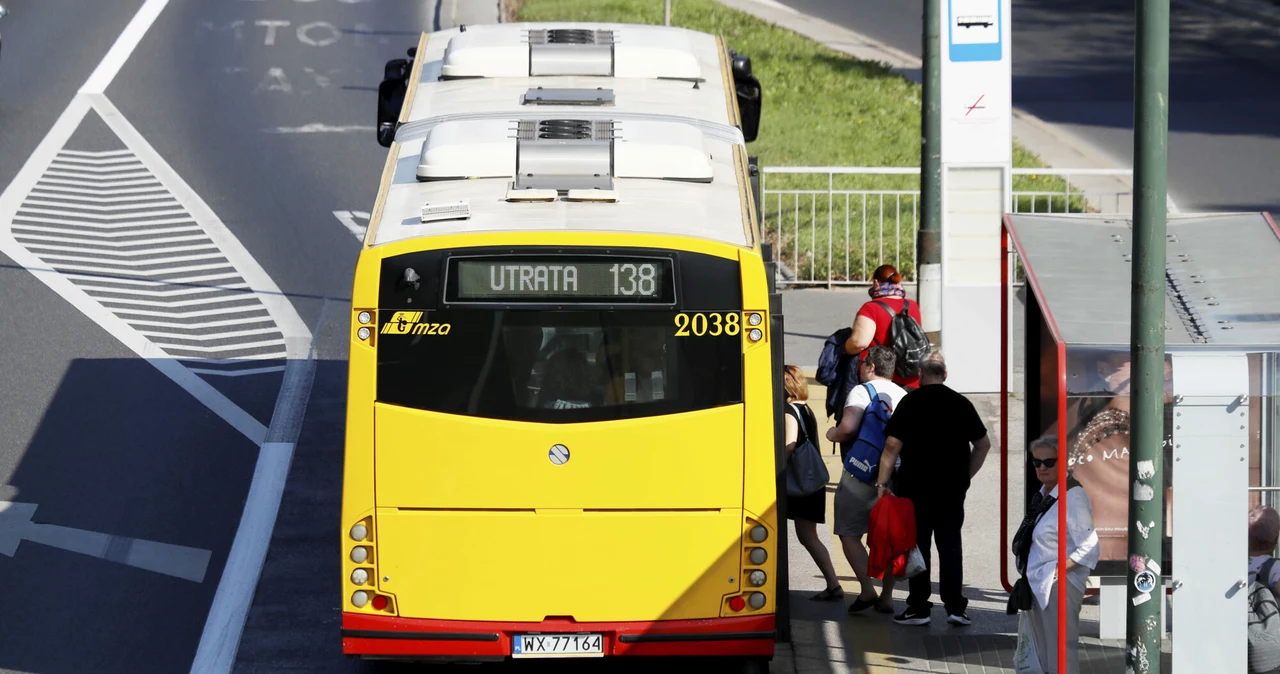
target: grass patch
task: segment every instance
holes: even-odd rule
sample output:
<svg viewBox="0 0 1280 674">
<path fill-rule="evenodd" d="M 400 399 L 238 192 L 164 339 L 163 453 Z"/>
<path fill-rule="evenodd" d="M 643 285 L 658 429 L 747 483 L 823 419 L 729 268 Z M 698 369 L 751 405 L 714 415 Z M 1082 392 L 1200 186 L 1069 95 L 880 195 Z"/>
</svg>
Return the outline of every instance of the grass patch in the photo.
<svg viewBox="0 0 1280 674">
<path fill-rule="evenodd" d="M 919 165 L 921 86 L 892 72 L 886 64 L 855 59 L 807 38 L 711 0 L 673 0 L 672 24 L 724 37 L 729 46 L 752 58 L 754 71 L 765 89 L 760 138 L 749 146 L 764 166 L 837 166 L 914 167 Z M 827 198 L 827 176 L 772 176 L 768 178 L 766 188 L 812 191 L 768 200 L 763 210 L 767 233 L 798 278 L 860 280 L 881 261 L 896 262 L 906 278 L 914 278 L 917 176 L 845 176 L 834 180 L 831 188 L 858 193 Z M 522 21 L 581 21 L 662 24 L 664 0 L 521 0 L 518 15 Z M 1084 210 L 1080 197 L 1067 198 L 1066 185 L 1059 177 L 1015 177 L 1015 191 L 1031 190 L 1061 195 L 1054 204 L 1049 197 L 1039 197 L 1036 211 L 1063 212 L 1068 205 Z M 1014 166 L 1035 168 L 1046 166 L 1037 156 L 1014 143 Z M 1032 210 L 1029 198 L 1017 210 Z"/>
</svg>

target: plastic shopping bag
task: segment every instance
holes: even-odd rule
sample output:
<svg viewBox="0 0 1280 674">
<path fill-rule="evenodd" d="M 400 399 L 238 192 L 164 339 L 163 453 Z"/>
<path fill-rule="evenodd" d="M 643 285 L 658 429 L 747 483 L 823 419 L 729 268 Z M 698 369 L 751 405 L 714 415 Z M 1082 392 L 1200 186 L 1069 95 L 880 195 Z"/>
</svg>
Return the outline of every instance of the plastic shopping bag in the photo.
<svg viewBox="0 0 1280 674">
<path fill-rule="evenodd" d="M 1014 657 L 1015 674 L 1046 674 L 1040 665 L 1039 657 L 1035 642 L 1034 630 L 1031 623 L 1035 619 L 1031 611 L 1024 611 L 1019 613 L 1017 644 Z"/>
<path fill-rule="evenodd" d="M 917 546 L 912 548 L 910 551 L 904 554 L 905 562 L 901 575 L 895 574 L 895 578 L 902 580 L 909 579 L 926 571 L 926 566 L 921 552 Z"/>
</svg>

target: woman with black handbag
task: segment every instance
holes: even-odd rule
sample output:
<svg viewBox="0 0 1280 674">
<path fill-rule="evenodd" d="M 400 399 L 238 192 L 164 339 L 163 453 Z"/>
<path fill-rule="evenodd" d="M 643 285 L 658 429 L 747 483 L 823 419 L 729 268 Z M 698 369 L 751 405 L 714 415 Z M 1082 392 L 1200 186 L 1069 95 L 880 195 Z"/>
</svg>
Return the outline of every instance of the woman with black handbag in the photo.
<svg viewBox="0 0 1280 674">
<path fill-rule="evenodd" d="M 789 492 L 786 498 L 787 518 L 794 521 L 796 537 L 809 553 L 822 573 L 827 585 L 826 589 L 810 598 L 819 601 L 838 601 L 843 599 L 844 593 L 835 571 L 829 551 L 818 536 L 817 524 L 825 523 L 826 497 L 825 484 L 810 493 L 799 495 L 791 495 L 791 485 L 796 481 L 788 479 Z M 808 405 L 808 388 L 807 379 L 801 370 L 793 365 L 786 365 L 784 371 L 784 386 L 786 394 L 786 404 L 784 408 L 785 444 L 788 460 L 788 470 L 792 468 L 792 455 L 799 448 L 816 451 L 818 434 L 816 417 Z"/>
</svg>

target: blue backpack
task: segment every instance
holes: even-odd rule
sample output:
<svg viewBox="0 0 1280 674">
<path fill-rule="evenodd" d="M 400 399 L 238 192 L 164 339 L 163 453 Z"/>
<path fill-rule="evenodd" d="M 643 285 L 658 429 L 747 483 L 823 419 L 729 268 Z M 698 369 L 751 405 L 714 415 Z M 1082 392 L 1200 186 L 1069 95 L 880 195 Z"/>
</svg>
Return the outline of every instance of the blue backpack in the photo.
<svg viewBox="0 0 1280 674">
<path fill-rule="evenodd" d="M 878 478 L 879 464 L 886 437 L 884 430 L 892 411 L 880 398 L 877 392 L 871 384 L 863 384 L 869 395 L 870 401 L 864 412 L 857 436 L 844 457 L 843 464 L 846 471 L 856 478 L 868 484 L 874 484 Z"/>
</svg>

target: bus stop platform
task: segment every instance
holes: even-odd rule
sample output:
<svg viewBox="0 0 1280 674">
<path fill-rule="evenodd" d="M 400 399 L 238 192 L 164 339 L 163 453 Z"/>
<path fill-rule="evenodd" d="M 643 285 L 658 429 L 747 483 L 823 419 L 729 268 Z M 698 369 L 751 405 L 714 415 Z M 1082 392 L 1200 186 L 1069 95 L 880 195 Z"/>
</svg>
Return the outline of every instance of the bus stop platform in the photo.
<svg viewBox="0 0 1280 674">
<path fill-rule="evenodd" d="M 999 517 L 998 394 L 968 396 L 983 417 L 993 441 L 993 449 L 968 492 L 963 533 L 965 594 L 969 601 L 970 627 L 955 627 L 946 623 L 942 607 L 936 604 L 929 626 L 903 626 L 893 623 L 892 616 L 870 610 L 849 616 L 846 609 L 859 592 L 859 585 L 831 530 L 833 497 L 841 466 L 828 441 L 821 448 L 831 475 L 826 524 L 819 527 L 820 534 L 825 537 L 846 595 L 843 602 L 813 602 L 808 598 L 825 587 L 820 572 L 804 548 L 796 541 L 793 527 L 789 529 L 788 548 L 792 641 L 788 644 L 780 643 L 771 667 L 772 672 L 886 674 L 929 672 L 959 672 L 971 674 L 1014 673 L 1013 658 L 1016 646 L 1017 617 L 1005 614 L 1007 596 L 999 579 L 999 546 L 1009 546 L 1022 508 L 1011 508 L 1009 541 L 1000 541 Z M 1099 639 L 1099 602 L 1096 595 L 1086 597 L 1081 617 L 1080 674 L 1125 672 L 1123 641 Z M 824 409 L 825 389 L 814 381 L 810 370 L 810 402 L 823 434 L 832 424 Z M 1024 445 L 1017 423 L 1011 418 L 1010 458 L 1020 460 Z M 900 583 L 894 594 L 895 612 L 904 609 L 906 583 Z M 1170 671 L 1171 642 L 1167 637 L 1162 646 L 1162 671 Z M 934 603 L 938 604 L 936 569 L 933 573 Z M 1015 485 L 1009 492 L 1021 493 Z"/>
</svg>

